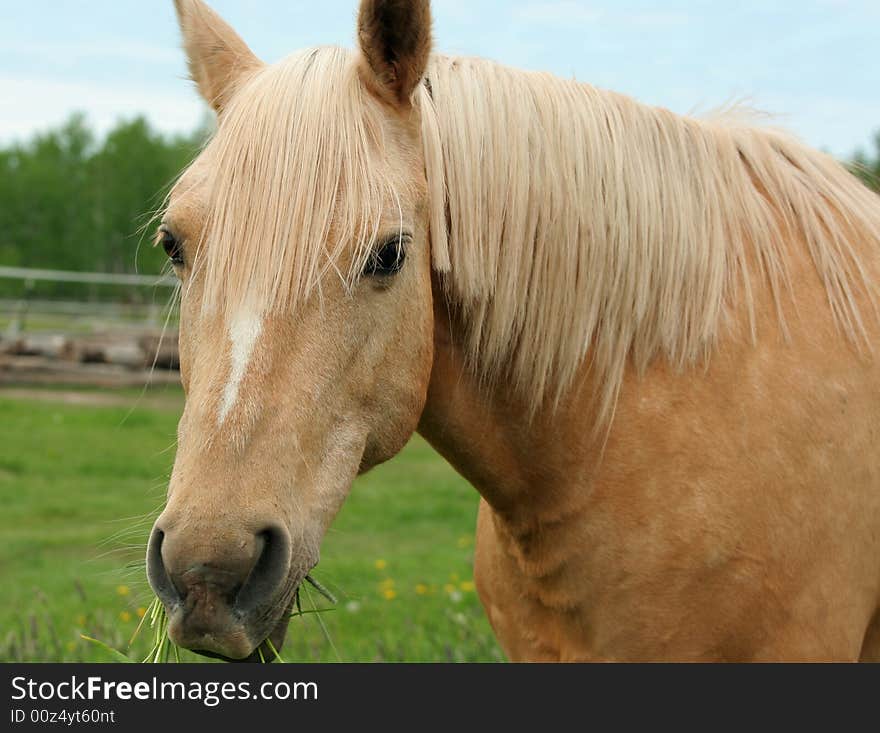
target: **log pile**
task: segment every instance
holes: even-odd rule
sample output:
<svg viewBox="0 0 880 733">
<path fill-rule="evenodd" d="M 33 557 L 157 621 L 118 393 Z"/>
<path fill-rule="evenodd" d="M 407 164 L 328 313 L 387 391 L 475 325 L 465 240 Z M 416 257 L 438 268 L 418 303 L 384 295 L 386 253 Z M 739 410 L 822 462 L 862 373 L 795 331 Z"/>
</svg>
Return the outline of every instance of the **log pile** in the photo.
<svg viewBox="0 0 880 733">
<path fill-rule="evenodd" d="M 140 333 L 120 332 L 88 335 L 26 334 L 0 340 L 0 383 L 52 383 L 71 384 L 82 383 L 100 386 L 140 386 L 146 383 L 171 383 L 179 381 L 179 356 L 176 331 L 168 331 L 163 335 L 157 332 Z"/>
</svg>

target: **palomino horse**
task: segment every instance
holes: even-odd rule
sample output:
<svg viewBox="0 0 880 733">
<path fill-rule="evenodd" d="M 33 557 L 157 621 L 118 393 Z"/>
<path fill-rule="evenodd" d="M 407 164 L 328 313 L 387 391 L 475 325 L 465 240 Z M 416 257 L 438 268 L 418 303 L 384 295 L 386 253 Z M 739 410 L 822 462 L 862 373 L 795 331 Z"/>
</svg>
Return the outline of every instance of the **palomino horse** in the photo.
<svg viewBox="0 0 880 733">
<path fill-rule="evenodd" d="M 182 283 L 180 348 L 186 403 L 166 508 L 156 523 L 148 548 L 148 577 L 167 609 L 173 642 L 228 659 L 249 659 L 267 638 L 280 645 L 296 589 L 318 560 L 320 542 L 357 475 L 396 455 L 417 429 L 481 493 L 474 572 L 481 600 L 504 649 L 512 660 L 880 660 L 880 363 L 871 355 L 879 337 L 880 201 L 835 162 L 776 131 L 752 129 L 737 119 L 686 119 L 583 84 L 472 59 L 432 56 L 428 0 L 362 0 L 356 51 L 316 47 L 267 67 L 202 0 L 176 0 L 193 79 L 219 116 L 217 134 L 171 192 L 159 235 Z"/>
</svg>

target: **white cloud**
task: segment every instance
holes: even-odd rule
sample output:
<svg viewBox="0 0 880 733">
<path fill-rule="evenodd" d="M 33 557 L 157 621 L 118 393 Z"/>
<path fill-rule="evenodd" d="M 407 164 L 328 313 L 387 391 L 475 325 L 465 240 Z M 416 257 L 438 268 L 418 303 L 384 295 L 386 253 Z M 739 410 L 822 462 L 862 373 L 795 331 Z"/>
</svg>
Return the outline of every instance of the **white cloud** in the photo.
<svg viewBox="0 0 880 733">
<path fill-rule="evenodd" d="M 586 24 L 593 23 L 602 18 L 604 12 L 591 7 L 586 3 L 577 2 L 573 0 L 557 0 L 549 2 L 534 2 L 518 7 L 515 12 L 516 17 L 521 20 L 533 23 L 554 24 Z"/>
<path fill-rule="evenodd" d="M 813 146 L 825 148 L 837 156 L 847 158 L 854 153 L 856 147 L 873 147 L 873 132 L 880 123 L 880 100 L 867 97 L 858 99 L 830 94 L 805 94 L 781 93 L 758 100 L 762 106 L 771 110 L 785 110 L 778 117 L 779 124 L 793 132 Z"/>
<path fill-rule="evenodd" d="M 515 9 L 515 17 L 521 21 L 551 25 L 568 26 L 589 25 L 599 23 L 628 24 L 655 27 L 667 27 L 685 24 L 688 20 L 688 14 L 680 12 L 652 11 L 629 11 L 616 8 L 609 11 L 595 7 L 590 3 L 573 0 L 553 0 L 546 2 L 530 2 Z"/>
<path fill-rule="evenodd" d="M 2 53 L 17 56 L 34 56 L 60 64 L 73 64 L 79 61 L 101 59 L 120 61 L 132 61 L 140 63 L 165 63 L 182 64 L 183 52 L 178 48 L 138 42 L 105 41 L 93 42 L 46 42 L 4 40 Z"/>
<path fill-rule="evenodd" d="M 187 132 L 193 130 L 201 120 L 205 107 L 183 81 L 169 89 L 139 85 L 134 87 L 84 82 L 71 82 L 48 79 L 0 75 L 0 142 L 28 139 L 34 132 L 55 127 L 62 123 L 75 111 L 84 111 L 97 134 L 103 134 L 122 118 L 146 115 L 157 129 L 167 132 Z"/>
<path fill-rule="evenodd" d="M 686 24 L 690 18 L 686 13 L 674 12 L 632 12 L 618 15 L 619 19 L 623 22 L 652 27 L 663 27 L 678 26 Z"/>
</svg>

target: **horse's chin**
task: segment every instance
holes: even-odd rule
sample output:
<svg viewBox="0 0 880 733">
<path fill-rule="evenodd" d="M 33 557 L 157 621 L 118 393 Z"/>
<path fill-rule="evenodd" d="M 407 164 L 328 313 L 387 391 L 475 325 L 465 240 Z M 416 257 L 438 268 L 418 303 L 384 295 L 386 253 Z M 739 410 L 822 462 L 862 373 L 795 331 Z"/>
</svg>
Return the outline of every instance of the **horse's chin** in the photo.
<svg viewBox="0 0 880 733">
<path fill-rule="evenodd" d="M 214 652 L 199 650 L 191 650 L 197 655 L 230 663 L 271 663 L 277 661 L 276 652 L 280 653 L 283 648 L 286 636 L 293 605 L 292 603 L 282 616 L 279 622 L 270 634 L 249 656 L 238 659 L 230 658 Z"/>
</svg>

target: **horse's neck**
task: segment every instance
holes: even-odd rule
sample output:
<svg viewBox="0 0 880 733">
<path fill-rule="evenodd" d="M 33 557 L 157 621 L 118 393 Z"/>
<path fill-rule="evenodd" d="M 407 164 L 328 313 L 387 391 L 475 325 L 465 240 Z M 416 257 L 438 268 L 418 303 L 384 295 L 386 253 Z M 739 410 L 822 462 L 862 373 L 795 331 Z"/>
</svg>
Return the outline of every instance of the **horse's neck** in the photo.
<svg viewBox="0 0 880 733">
<path fill-rule="evenodd" d="M 598 456 L 601 451 L 592 449 L 591 412 L 576 398 L 559 410 L 546 410 L 533 417 L 526 402 L 516 397 L 508 384 L 484 385 L 466 365 L 458 326 L 441 296 L 435 299 L 435 348 L 434 365 L 426 404 L 418 430 L 482 495 L 498 514 L 514 525 L 528 526 L 543 515 L 555 515 L 564 504 L 573 485 L 585 486 L 595 465 L 590 455 Z"/>
</svg>

